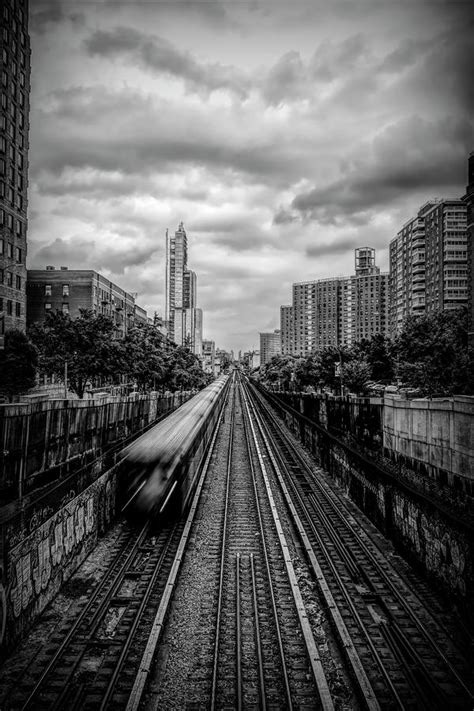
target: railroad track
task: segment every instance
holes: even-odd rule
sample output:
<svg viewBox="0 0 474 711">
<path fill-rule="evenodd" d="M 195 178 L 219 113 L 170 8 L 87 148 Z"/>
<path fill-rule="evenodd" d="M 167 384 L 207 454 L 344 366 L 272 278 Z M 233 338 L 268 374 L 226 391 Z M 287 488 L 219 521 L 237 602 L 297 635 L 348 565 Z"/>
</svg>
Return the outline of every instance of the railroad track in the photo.
<svg viewBox="0 0 474 711">
<path fill-rule="evenodd" d="M 146 626 L 150 611 L 161 597 L 168 570 L 171 566 L 181 525 L 167 526 L 154 536 L 148 523 L 138 532 L 132 533 L 121 548 L 108 572 L 97 586 L 73 623 L 61 631 L 45 651 L 43 669 L 30 688 L 25 678 L 18 686 L 9 702 L 11 708 L 60 710 L 66 708 L 75 709 L 119 708 L 124 702 L 122 690 L 127 689 L 134 667 L 134 658 L 142 626 Z M 41 667 L 38 659 L 34 669 Z"/>
<path fill-rule="evenodd" d="M 74 621 L 66 623 L 48 644 L 41 658 L 34 661 L 35 678 L 27 671 L 7 700 L 5 709 L 67 711 L 80 711 L 131 708 L 140 701 L 149 669 L 144 661 L 156 648 L 186 545 L 217 434 L 217 426 L 200 473 L 198 484 L 188 516 L 171 522 L 162 516 L 159 530 L 149 521 L 138 531 L 134 529 L 121 537 L 115 558 Z"/>
<path fill-rule="evenodd" d="M 348 656 L 348 662 L 359 687 L 359 697 L 367 705 L 366 692 L 358 677 L 359 669 L 349 653 L 348 637 L 365 673 L 381 708 L 425 709 L 472 709 L 472 678 L 469 668 L 450 636 L 430 609 L 431 595 L 425 603 L 422 594 L 413 590 L 391 565 L 386 557 L 357 522 L 341 498 L 314 475 L 282 424 L 257 392 L 252 390 L 255 412 L 258 407 L 260 433 L 294 518 L 304 546 L 333 618 L 333 625 Z"/>
<path fill-rule="evenodd" d="M 234 383 L 229 406 L 227 451 L 225 470 L 220 472 L 219 517 L 214 517 L 203 507 L 201 515 L 212 528 L 210 538 L 214 544 L 208 554 L 208 567 L 214 571 L 208 583 L 209 595 L 203 596 L 201 615 L 205 622 L 199 630 L 195 646 L 199 649 L 201 663 L 199 672 L 200 690 L 192 694 L 197 707 L 213 709 L 228 708 L 321 708 L 329 710 L 334 708 L 328 684 L 304 605 L 285 538 L 264 468 L 264 462 L 255 445 L 253 427 L 246 403 L 242 400 L 238 384 Z M 198 555 L 190 545 L 189 556 Z M 199 549 L 199 535 L 194 540 Z"/>
</svg>

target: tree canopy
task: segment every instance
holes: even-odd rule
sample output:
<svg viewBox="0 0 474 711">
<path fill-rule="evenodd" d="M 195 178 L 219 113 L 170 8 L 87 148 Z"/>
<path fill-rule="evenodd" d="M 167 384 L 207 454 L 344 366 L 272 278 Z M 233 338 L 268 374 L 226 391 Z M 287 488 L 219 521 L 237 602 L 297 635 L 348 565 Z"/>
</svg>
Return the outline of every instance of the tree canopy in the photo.
<svg viewBox="0 0 474 711">
<path fill-rule="evenodd" d="M 117 383 L 123 375 L 142 391 L 164 389 L 170 390 L 200 388 L 209 382 L 210 377 L 203 372 L 198 358 L 185 347 L 177 347 L 166 342 L 162 334 L 151 324 L 139 324 L 130 329 L 124 339 L 115 339 L 115 325 L 109 317 L 95 314 L 91 311 L 81 310 L 80 316 L 75 319 L 60 312 L 47 314 L 45 322 L 31 327 L 30 335 L 39 352 L 39 366 L 44 373 L 55 376 L 64 383 L 66 367 L 69 389 L 82 398 L 86 389 L 92 385 L 98 377 Z"/>
<path fill-rule="evenodd" d="M 258 376 L 264 384 L 273 389 L 292 390 L 329 390 L 337 394 L 341 387 L 341 371 L 344 390 L 358 394 L 365 394 L 375 382 L 387 385 L 396 382 L 406 387 L 417 389 L 420 395 L 474 394 L 474 353 L 468 348 L 467 327 L 467 313 L 465 309 L 437 312 L 424 316 L 407 318 L 401 333 L 392 342 L 382 334 L 376 334 L 370 339 L 365 339 L 348 347 L 325 347 L 305 357 L 276 356 L 268 363 L 260 367 Z"/>
<path fill-rule="evenodd" d="M 4 345 L 4 349 L 0 351 L 1 390 L 7 396 L 10 401 L 14 398 L 26 392 L 35 385 L 36 375 L 38 360 L 37 350 L 24 332 L 16 329 L 6 330 Z"/>
<path fill-rule="evenodd" d="M 122 361 L 123 351 L 121 344 L 113 340 L 114 332 L 114 323 L 109 317 L 86 310 L 81 310 L 79 318 L 74 319 L 60 312 L 48 313 L 43 324 L 34 324 L 28 333 L 39 351 L 39 365 L 44 372 L 50 375 L 54 374 L 58 379 L 64 381 L 67 369 L 68 387 L 82 399 L 86 388 L 96 376 L 112 376 Z"/>
</svg>

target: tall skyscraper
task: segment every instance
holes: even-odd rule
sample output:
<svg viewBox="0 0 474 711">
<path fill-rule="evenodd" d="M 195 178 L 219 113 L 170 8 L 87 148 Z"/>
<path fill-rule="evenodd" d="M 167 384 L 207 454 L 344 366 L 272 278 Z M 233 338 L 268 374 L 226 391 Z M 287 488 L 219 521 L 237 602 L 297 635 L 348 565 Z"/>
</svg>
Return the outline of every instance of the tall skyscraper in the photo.
<svg viewBox="0 0 474 711">
<path fill-rule="evenodd" d="M 178 345 L 184 345 L 197 355 L 202 355 L 202 310 L 197 307 L 197 277 L 195 273 L 187 268 L 187 234 L 181 221 L 174 235 L 170 237 L 167 229 L 166 236 L 166 318 L 170 339 Z"/>
<path fill-rule="evenodd" d="M 0 36 L 1 47 L 0 66 L 1 77 L 0 174 L 0 346 L 3 345 L 4 331 L 14 328 L 26 330 L 26 272 L 27 232 L 27 185 L 29 130 L 30 58 L 30 41 L 28 31 L 28 0 L 0 0 L 0 12 L 2 32 Z"/>
<path fill-rule="evenodd" d="M 429 201 L 422 206 L 415 217 L 409 220 L 390 243 L 390 333 L 393 337 L 400 331 L 406 318 L 410 315 L 419 315 L 436 311 L 453 309 L 467 304 L 467 247 L 467 204 L 460 199 L 438 199 Z"/>
</svg>

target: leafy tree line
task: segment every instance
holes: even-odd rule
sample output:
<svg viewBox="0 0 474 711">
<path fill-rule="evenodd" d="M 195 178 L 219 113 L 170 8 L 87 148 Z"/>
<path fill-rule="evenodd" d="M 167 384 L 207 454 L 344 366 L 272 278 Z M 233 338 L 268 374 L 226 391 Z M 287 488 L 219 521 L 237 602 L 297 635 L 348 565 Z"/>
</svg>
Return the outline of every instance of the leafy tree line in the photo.
<svg viewBox="0 0 474 711">
<path fill-rule="evenodd" d="M 2 375 L 2 391 L 11 399 L 34 386 L 37 371 L 54 377 L 63 382 L 67 371 L 68 388 L 82 398 L 86 390 L 100 379 L 110 384 L 119 384 L 123 378 L 135 383 L 140 390 L 171 390 L 201 388 L 209 382 L 210 376 L 203 372 L 198 358 L 186 348 L 166 344 L 163 337 L 154 327 L 147 324 L 136 325 L 128 331 L 124 339 L 114 339 L 114 322 L 108 316 L 95 315 L 92 311 L 82 310 L 80 317 L 73 319 L 68 315 L 60 312 L 47 314 L 44 323 L 32 325 L 27 334 L 15 330 L 5 333 L 5 349 L 0 352 L 0 368 Z"/>
<path fill-rule="evenodd" d="M 261 367 L 257 376 L 264 384 L 273 389 L 292 390 L 329 390 L 335 393 L 341 393 L 341 374 L 344 391 L 359 394 L 366 394 L 378 384 L 385 385 L 399 383 L 408 388 L 415 388 L 421 396 L 428 396 L 460 394 L 474 394 L 474 352 L 468 348 L 467 327 L 467 310 L 461 309 L 408 318 L 402 330 L 393 341 L 379 333 L 350 347 L 326 347 L 304 358 L 279 355 Z"/>
</svg>

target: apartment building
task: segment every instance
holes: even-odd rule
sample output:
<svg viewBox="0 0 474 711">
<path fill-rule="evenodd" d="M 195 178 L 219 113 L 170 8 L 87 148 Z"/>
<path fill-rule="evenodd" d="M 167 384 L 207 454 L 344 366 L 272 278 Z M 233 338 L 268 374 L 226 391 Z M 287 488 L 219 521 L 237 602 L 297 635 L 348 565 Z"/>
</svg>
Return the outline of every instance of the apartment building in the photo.
<svg viewBox="0 0 474 711">
<path fill-rule="evenodd" d="M 467 305 L 468 298 L 467 225 L 467 203 L 461 199 L 435 199 L 426 203 L 421 207 L 416 216 L 407 221 L 390 244 L 390 299 L 389 330 L 392 337 L 400 331 L 406 318 L 411 315 L 420 315 L 440 310 L 448 310 Z"/>
<path fill-rule="evenodd" d="M 469 345 L 474 348 L 474 151 L 469 155 L 468 164 L 468 183 L 465 194 L 462 198 L 466 205 L 466 221 L 467 243 L 467 294 L 468 316 L 468 333 Z"/>
<path fill-rule="evenodd" d="M 30 40 L 28 32 L 28 0 L 0 0 L 1 33 L 0 38 L 0 72 L 1 76 L 0 95 L 0 311 L 0 347 L 3 347 L 4 332 L 12 328 L 26 330 L 26 275 L 27 233 L 27 205 L 30 85 Z"/>
<path fill-rule="evenodd" d="M 113 319 L 117 337 L 123 337 L 131 327 L 137 323 L 147 323 L 147 312 L 135 303 L 136 294 L 129 293 L 100 274 L 92 270 L 71 270 L 64 266 L 57 269 L 49 265 L 45 270 L 28 270 L 27 281 L 27 325 L 43 322 L 47 313 L 59 311 L 68 314 L 73 318 L 79 317 L 81 308 L 91 310 L 97 314 L 103 314 Z"/>
<path fill-rule="evenodd" d="M 272 332 L 264 332 L 260 333 L 260 362 L 262 366 L 267 363 L 276 355 L 281 354 L 281 333 L 279 329 Z"/>
<path fill-rule="evenodd" d="M 291 309 L 291 325 L 287 306 L 281 307 L 281 323 L 285 328 L 285 348 L 287 353 L 297 356 L 306 356 L 318 349 L 330 346 L 350 345 L 365 338 L 370 338 L 377 333 L 388 334 L 388 313 L 389 273 L 381 273 L 375 262 L 375 249 L 368 247 L 360 247 L 355 250 L 355 275 L 343 276 L 293 284 L 293 303 Z"/>
<path fill-rule="evenodd" d="M 282 305 L 280 308 L 280 321 L 281 343 L 281 353 L 285 355 L 292 353 L 292 345 L 294 336 L 293 317 L 293 307 L 290 305 Z"/>
</svg>

